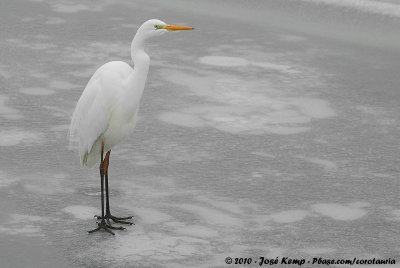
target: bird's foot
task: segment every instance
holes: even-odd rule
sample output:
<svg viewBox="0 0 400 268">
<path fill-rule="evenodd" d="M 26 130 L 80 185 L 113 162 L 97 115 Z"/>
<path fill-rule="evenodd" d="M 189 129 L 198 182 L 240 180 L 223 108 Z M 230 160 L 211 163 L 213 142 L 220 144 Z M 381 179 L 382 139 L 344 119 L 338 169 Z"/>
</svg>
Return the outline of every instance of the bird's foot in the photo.
<svg viewBox="0 0 400 268">
<path fill-rule="evenodd" d="M 125 224 L 134 225 L 134 223 L 133 222 L 125 221 L 131 219 L 135 216 L 121 217 L 116 217 L 110 214 L 111 213 L 105 213 L 107 214 L 103 217 L 95 215 L 97 216 L 94 217 L 100 220 L 105 220 L 109 223 L 110 218 L 114 223 L 118 223 Z"/>
<path fill-rule="evenodd" d="M 107 221 L 103 219 L 98 223 L 98 227 L 92 230 L 88 231 L 89 234 L 98 231 L 103 230 L 113 235 L 115 235 L 115 233 L 109 229 L 120 230 L 126 230 L 126 228 L 122 227 L 123 226 L 117 227 L 112 226 L 108 220 Z"/>
</svg>

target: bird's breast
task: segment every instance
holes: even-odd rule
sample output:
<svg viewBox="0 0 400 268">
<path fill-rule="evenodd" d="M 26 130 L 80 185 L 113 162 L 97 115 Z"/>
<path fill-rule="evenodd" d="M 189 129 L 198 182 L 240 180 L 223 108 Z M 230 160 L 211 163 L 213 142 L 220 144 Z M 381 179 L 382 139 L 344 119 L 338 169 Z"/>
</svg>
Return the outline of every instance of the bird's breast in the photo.
<svg viewBox="0 0 400 268">
<path fill-rule="evenodd" d="M 135 112 L 130 116 L 111 116 L 107 129 L 103 135 L 105 141 L 110 147 L 110 148 L 116 145 L 124 140 L 130 136 L 133 132 L 134 128 L 136 124 L 137 113 Z"/>
</svg>

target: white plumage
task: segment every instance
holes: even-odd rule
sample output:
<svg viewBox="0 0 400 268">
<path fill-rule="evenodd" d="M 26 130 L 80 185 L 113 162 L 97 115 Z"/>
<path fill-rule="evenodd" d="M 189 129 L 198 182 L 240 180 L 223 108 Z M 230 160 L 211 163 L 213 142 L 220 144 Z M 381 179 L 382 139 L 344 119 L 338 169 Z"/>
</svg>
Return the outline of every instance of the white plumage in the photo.
<svg viewBox="0 0 400 268">
<path fill-rule="evenodd" d="M 145 22 L 138 30 L 132 42 L 131 49 L 131 56 L 134 63 L 134 68 L 125 62 L 117 61 L 113 61 L 105 64 L 96 71 L 88 83 L 79 100 L 74 111 L 70 127 L 70 146 L 72 147 L 77 142 L 82 165 L 87 166 L 92 166 L 100 160 L 101 145 L 104 141 L 104 152 L 106 152 L 126 138 L 132 133 L 135 126 L 139 105 L 143 92 L 149 68 L 150 59 L 144 50 L 144 41 L 152 37 L 160 35 L 168 31 L 185 30 L 190 30 L 194 28 L 172 25 L 168 25 L 161 21 L 153 19 Z"/>
<path fill-rule="evenodd" d="M 125 108 L 120 106 L 128 92 L 126 91 L 140 91 L 140 88 L 134 87 L 128 80 L 129 76 L 133 74 L 134 70 L 126 63 L 118 61 L 114 61 L 105 64 L 97 70 L 88 83 L 78 102 L 71 122 L 70 129 L 71 141 L 77 141 L 79 145 L 79 153 L 82 165 L 92 166 L 100 159 L 101 141 L 104 140 L 105 150 L 106 152 L 131 134 L 135 125 L 135 120 L 140 100 L 140 98 L 132 99 L 130 105 Z M 125 109 L 129 109 L 129 114 L 127 119 L 123 114 Z"/>
</svg>

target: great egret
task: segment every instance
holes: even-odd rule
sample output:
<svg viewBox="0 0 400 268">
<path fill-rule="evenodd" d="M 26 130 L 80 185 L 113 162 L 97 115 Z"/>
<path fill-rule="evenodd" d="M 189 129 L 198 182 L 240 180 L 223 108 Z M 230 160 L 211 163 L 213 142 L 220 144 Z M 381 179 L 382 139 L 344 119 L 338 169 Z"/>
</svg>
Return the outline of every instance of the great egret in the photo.
<svg viewBox="0 0 400 268">
<path fill-rule="evenodd" d="M 122 227 L 111 226 L 110 219 L 117 223 L 133 224 L 127 221 L 133 217 L 118 218 L 111 215 L 110 211 L 108 189 L 108 170 L 110 153 L 112 148 L 131 135 L 135 126 L 137 115 L 149 68 L 150 59 L 144 48 L 146 40 L 163 34 L 170 31 L 187 30 L 194 30 L 190 27 L 174 25 L 168 25 L 161 20 L 151 19 L 141 25 L 133 39 L 131 46 L 131 56 L 134 64 L 134 68 L 122 61 L 111 61 L 101 66 L 90 79 L 77 104 L 70 125 L 70 145 L 77 141 L 82 166 L 92 166 L 100 160 L 101 198 L 102 215 L 97 217 L 100 221 L 96 229 L 89 231 L 91 233 L 102 229 L 114 235 L 110 229 L 126 229 Z M 104 181 L 106 196 L 106 213 L 104 213 Z"/>
</svg>

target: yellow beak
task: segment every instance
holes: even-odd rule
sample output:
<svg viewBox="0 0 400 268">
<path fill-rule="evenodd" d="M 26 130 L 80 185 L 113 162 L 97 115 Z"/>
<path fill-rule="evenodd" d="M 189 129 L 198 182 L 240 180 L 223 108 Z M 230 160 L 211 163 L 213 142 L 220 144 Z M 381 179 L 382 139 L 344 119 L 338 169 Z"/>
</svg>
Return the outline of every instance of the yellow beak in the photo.
<svg viewBox="0 0 400 268">
<path fill-rule="evenodd" d="M 167 25 L 163 26 L 163 28 L 169 31 L 173 31 L 186 30 L 194 30 L 194 28 L 185 26 L 173 25 Z"/>
</svg>

